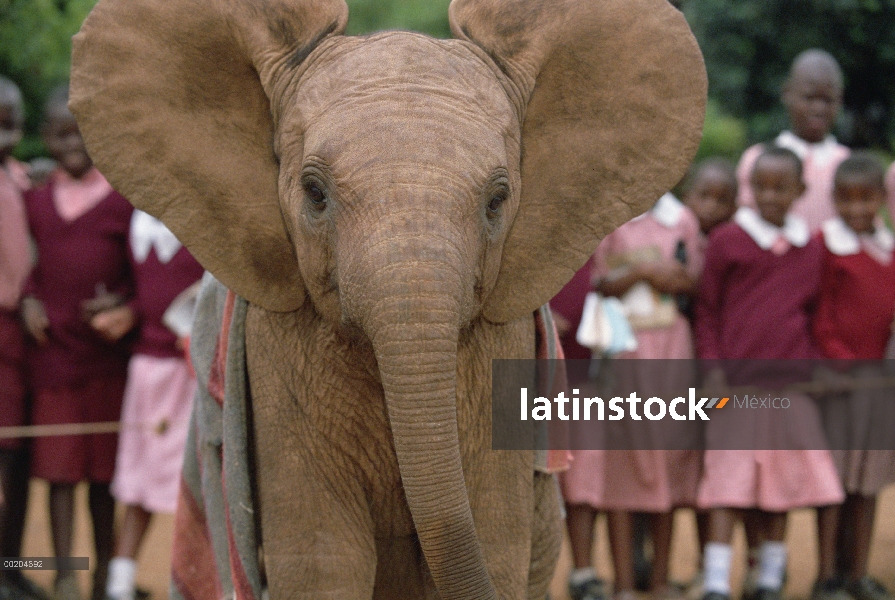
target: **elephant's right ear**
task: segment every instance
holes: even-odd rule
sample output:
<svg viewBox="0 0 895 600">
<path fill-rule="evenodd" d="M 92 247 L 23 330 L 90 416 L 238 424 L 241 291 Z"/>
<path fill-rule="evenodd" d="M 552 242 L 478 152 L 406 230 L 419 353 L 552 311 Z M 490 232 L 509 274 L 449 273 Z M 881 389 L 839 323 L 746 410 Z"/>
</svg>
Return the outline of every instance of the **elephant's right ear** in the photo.
<svg viewBox="0 0 895 600">
<path fill-rule="evenodd" d="M 493 322 L 504 322 L 531 314 L 557 293 L 585 263 L 604 235 L 646 210 L 682 177 L 700 142 L 706 104 L 707 80 L 701 52 L 683 15 L 665 0 L 452 0 L 449 19 L 455 36 L 480 46 L 506 76 L 505 90 L 522 118 L 521 201 L 503 249 L 500 271 L 494 290 L 483 306 L 484 317 Z"/>
<path fill-rule="evenodd" d="M 294 310 L 304 302 L 305 294 L 295 254 L 286 231 L 278 200 L 278 165 L 273 144 L 274 130 L 270 99 L 280 70 L 295 67 L 324 36 L 343 32 L 349 11 L 343 0 L 100 0 L 74 39 L 70 102 L 93 160 L 110 182 L 136 206 L 162 219 L 204 266 L 226 285 L 252 302 L 274 311 Z"/>
</svg>

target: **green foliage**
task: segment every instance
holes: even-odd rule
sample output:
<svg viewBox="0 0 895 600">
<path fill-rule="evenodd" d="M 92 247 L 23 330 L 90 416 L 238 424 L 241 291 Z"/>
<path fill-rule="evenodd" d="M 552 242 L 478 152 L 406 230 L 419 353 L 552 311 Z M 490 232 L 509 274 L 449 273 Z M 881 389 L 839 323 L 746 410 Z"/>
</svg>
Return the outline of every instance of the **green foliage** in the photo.
<svg viewBox="0 0 895 600">
<path fill-rule="evenodd" d="M 348 0 L 349 10 L 349 21 L 347 31 L 348 35 L 356 35 L 391 29 L 397 29 L 417 31 L 441 38 L 451 37 L 447 15 L 447 10 L 451 0 Z"/>
<path fill-rule="evenodd" d="M 839 61 L 845 74 L 845 114 L 838 133 L 849 145 L 891 148 L 895 132 L 895 52 L 895 0 L 686 0 L 684 10 L 703 51 L 709 75 L 710 95 L 730 114 L 747 120 L 749 141 L 768 140 L 787 125 L 786 114 L 780 102 L 780 90 L 792 59 L 803 50 L 814 47 L 825 49 Z"/>
<path fill-rule="evenodd" d="M 70 66 L 71 39 L 97 0 L 0 0 L 0 73 L 16 82 L 22 90 L 26 105 L 26 136 L 15 152 L 19 158 L 28 159 L 46 153 L 38 134 L 43 104 L 53 88 L 67 80 Z M 438 37 L 450 37 L 446 10 L 451 0 L 349 0 L 350 16 L 348 34 L 356 35 L 387 29 L 404 29 L 422 32 Z"/>
<path fill-rule="evenodd" d="M 695 161 L 710 157 L 724 157 L 735 163 L 743 151 L 746 143 L 746 125 L 744 121 L 725 113 L 718 102 L 710 99 L 707 108 L 702 140 Z"/>
<path fill-rule="evenodd" d="M 71 47 L 71 36 L 78 31 L 83 20 L 97 0 L 0 0 L 0 73 L 15 81 L 22 90 L 26 105 L 26 138 L 17 150 L 17 156 L 28 158 L 41 154 L 43 149 L 37 133 L 44 101 L 54 87 L 66 81 L 69 71 Z"/>
</svg>

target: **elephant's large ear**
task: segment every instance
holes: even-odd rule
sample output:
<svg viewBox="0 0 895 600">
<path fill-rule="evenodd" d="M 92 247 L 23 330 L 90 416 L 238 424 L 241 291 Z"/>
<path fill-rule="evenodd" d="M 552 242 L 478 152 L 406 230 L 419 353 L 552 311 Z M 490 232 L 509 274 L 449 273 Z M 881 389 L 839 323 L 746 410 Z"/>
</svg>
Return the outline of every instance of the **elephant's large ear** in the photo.
<svg viewBox="0 0 895 600">
<path fill-rule="evenodd" d="M 507 76 L 506 88 L 522 119 L 521 205 L 506 242 L 497 285 L 484 307 L 484 317 L 497 322 L 518 318 L 548 301 L 586 261 L 604 235 L 643 211 L 678 182 L 695 153 L 700 140 L 706 102 L 707 82 L 701 53 L 682 14 L 664 0 L 453 0 L 449 10 L 453 35 L 481 46 Z"/>
<path fill-rule="evenodd" d="M 205 267 L 230 288 L 251 301 L 272 310 L 293 310 L 304 302 L 305 291 L 279 206 L 270 96 L 276 93 L 279 72 L 295 67 L 325 35 L 343 32 L 348 12 L 344 0 L 100 0 L 74 39 L 70 102 L 93 160 L 111 183 L 136 206 L 162 219 Z"/>
</svg>

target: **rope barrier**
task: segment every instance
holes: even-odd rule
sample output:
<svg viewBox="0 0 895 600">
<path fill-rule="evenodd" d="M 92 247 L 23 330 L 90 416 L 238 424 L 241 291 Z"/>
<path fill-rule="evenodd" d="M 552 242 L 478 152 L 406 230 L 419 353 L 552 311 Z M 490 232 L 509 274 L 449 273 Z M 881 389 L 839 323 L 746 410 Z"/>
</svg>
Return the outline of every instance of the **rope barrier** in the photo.
<svg viewBox="0 0 895 600">
<path fill-rule="evenodd" d="M 64 436 L 69 435 L 83 435 L 117 433 L 124 429 L 150 430 L 160 435 L 165 433 L 171 425 L 164 420 L 158 423 L 134 423 L 124 424 L 120 422 L 69 423 L 63 424 L 35 425 L 0 427 L 0 439 Z"/>
</svg>

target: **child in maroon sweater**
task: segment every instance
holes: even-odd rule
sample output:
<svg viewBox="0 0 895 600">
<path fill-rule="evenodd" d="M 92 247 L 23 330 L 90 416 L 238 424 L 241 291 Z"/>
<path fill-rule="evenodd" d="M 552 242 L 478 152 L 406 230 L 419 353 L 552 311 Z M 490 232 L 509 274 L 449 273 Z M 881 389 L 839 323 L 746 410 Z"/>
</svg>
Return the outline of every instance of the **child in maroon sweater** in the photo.
<svg viewBox="0 0 895 600">
<path fill-rule="evenodd" d="M 27 168 L 9 155 L 23 135 L 24 115 L 21 91 L 10 79 L 0 77 L 0 426 L 21 426 L 27 422 L 24 336 L 18 316 L 18 310 L 22 289 L 31 267 L 31 255 L 23 193 L 30 185 Z M 15 557 L 20 555 L 28 492 L 28 449 L 21 438 L 0 439 L 0 554 L 5 557 Z M 18 571 L 0 571 L 0 598 L 38 598 L 38 589 Z"/>
<path fill-rule="evenodd" d="M 67 89 L 55 92 L 47 103 L 43 133 L 48 150 L 60 166 L 45 185 L 25 197 L 29 223 L 39 258 L 28 282 L 22 306 L 23 319 L 33 340 L 29 353 L 30 379 L 34 392 L 33 422 L 40 425 L 104 422 L 115 422 L 119 420 L 129 355 L 124 343 L 110 343 L 98 334 L 88 323 L 98 309 L 132 295 L 132 282 L 127 249 L 127 234 L 133 208 L 122 196 L 116 193 L 91 163 L 73 116 L 67 109 Z M 71 556 L 75 484 L 86 479 L 89 483 L 89 502 L 92 519 L 97 562 L 94 574 L 93 600 L 102 600 L 105 590 L 105 574 L 112 552 L 114 521 L 114 501 L 109 490 L 114 468 L 117 437 L 116 433 L 35 438 L 33 449 L 33 475 L 50 482 L 50 514 L 55 555 Z M 81 598 L 73 572 L 58 572 L 55 597 L 70 600 Z"/>
<path fill-rule="evenodd" d="M 833 200 L 838 216 L 823 223 L 819 236 L 824 246 L 824 265 L 817 310 L 813 324 L 815 338 L 825 358 L 854 361 L 883 359 L 891 333 L 895 311 L 895 239 L 878 215 L 885 201 L 884 168 L 876 157 L 858 151 L 839 165 L 834 178 Z M 834 456 L 846 495 L 845 503 L 823 511 L 819 523 L 819 536 L 822 543 L 818 577 L 811 600 L 837 600 L 844 597 L 859 600 L 892 600 L 892 595 L 866 573 L 873 528 L 877 495 L 886 486 L 895 482 L 895 450 L 867 450 L 875 446 L 873 440 L 890 438 L 893 426 L 891 389 L 876 393 L 864 390 L 843 398 L 828 401 L 825 419 L 830 440 L 837 442 Z M 864 363 L 855 376 L 878 377 L 882 376 L 873 365 Z M 835 559 L 837 548 L 840 558 L 838 566 Z"/>
</svg>

